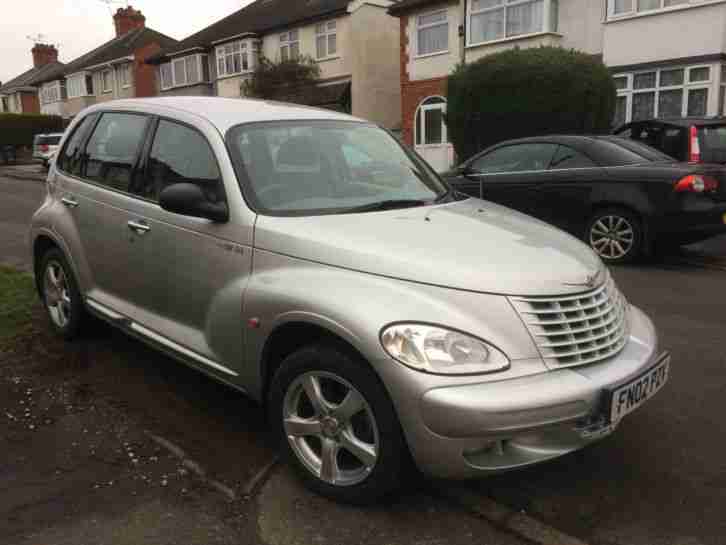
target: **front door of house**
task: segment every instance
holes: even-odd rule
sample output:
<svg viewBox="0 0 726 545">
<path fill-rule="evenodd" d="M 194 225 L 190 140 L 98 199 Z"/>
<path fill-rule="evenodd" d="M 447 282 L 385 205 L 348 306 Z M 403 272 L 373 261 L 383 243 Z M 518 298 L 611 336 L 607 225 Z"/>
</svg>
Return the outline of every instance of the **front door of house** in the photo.
<svg viewBox="0 0 726 545">
<path fill-rule="evenodd" d="M 445 125 L 446 101 L 441 97 L 430 97 L 422 102 L 417 111 L 415 130 L 415 150 L 420 155 L 438 172 L 446 171 L 453 165 L 454 159 L 453 146 L 449 143 L 446 124 Z"/>
</svg>

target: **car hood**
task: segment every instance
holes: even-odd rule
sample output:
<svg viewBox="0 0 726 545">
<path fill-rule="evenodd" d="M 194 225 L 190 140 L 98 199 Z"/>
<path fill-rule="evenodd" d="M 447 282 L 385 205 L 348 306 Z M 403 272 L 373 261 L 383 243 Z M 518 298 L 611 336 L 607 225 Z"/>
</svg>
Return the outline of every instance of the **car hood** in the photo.
<svg viewBox="0 0 726 545">
<path fill-rule="evenodd" d="M 477 199 L 446 204 L 377 212 L 299 217 L 258 216 L 255 229 L 255 247 L 293 257 L 338 267 L 405 280 L 471 291 L 513 295 L 550 295 L 582 292 L 588 288 L 586 281 L 604 267 L 598 257 L 584 244 L 568 234 L 531 217 L 498 205 Z"/>
</svg>

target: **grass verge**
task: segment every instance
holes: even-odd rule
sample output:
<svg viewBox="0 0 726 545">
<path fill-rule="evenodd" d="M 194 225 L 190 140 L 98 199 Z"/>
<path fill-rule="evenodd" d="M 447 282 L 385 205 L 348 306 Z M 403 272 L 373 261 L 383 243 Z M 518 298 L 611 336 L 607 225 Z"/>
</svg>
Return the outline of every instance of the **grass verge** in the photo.
<svg viewBox="0 0 726 545">
<path fill-rule="evenodd" d="M 0 344 L 19 333 L 31 323 L 32 311 L 37 299 L 33 278 L 31 275 L 5 267 L 0 267 Z"/>
</svg>

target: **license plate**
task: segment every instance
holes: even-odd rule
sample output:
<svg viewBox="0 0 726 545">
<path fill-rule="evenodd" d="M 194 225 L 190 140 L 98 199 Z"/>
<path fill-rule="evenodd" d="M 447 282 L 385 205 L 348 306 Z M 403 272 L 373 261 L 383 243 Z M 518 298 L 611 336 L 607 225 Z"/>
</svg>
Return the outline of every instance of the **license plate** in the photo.
<svg viewBox="0 0 726 545">
<path fill-rule="evenodd" d="M 669 377 L 670 356 L 666 355 L 662 360 L 643 374 L 624 385 L 619 387 L 612 392 L 610 413 L 610 422 L 616 423 L 622 418 L 639 407 L 656 394 L 665 384 Z"/>
</svg>

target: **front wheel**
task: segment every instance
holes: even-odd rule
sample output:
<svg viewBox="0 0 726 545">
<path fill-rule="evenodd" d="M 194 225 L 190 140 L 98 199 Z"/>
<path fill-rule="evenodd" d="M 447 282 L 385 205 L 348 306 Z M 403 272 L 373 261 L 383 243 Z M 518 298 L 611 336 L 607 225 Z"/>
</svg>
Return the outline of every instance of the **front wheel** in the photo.
<svg viewBox="0 0 726 545">
<path fill-rule="evenodd" d="M 322 344 L 303 348 L 285 359 L 274 376 L 268 399 L 270 420 L 286 458 L 307 486 L 317 493 L 338 501 L 361 504 L 373 502 L 395 490 L 399 485 L 406 452 L 406 446 L 394 408 L 382 384 L 367 364 L 340 346 Z"/>
<path fill-rule="evenodd" d="M 84 309 L 79 289 L 67 260 L 61 251 L 55 248 L 50 250 L 43 256 L 37 273 L 42 274 L 40 283 L 42 299 L 54 331 L 63 338 L 70 340 L 78 335 L 84 316 Z"/>
<path fill-rule="evenodd" d="M 645 239 L 641 222 L 635 214 L 623 208 L 608 208 L 596 212 L 589 221 L 585 233 L 585 240 L 598 255 L 606 262 L 615 264 L 631 262 L 640 256 L 643 251 Z"/>
</svg>

